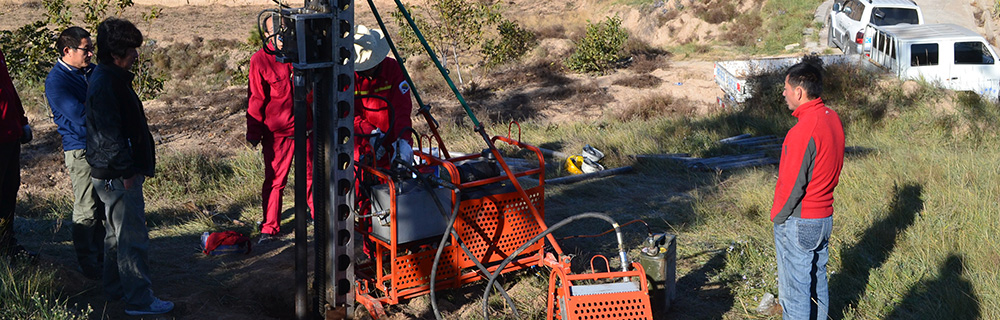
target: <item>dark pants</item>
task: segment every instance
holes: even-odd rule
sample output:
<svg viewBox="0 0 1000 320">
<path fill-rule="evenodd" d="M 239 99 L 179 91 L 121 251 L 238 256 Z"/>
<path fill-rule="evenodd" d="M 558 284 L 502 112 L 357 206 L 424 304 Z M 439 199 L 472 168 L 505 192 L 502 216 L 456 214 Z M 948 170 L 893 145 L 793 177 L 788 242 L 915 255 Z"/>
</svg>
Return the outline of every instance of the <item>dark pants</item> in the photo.
<svg viewBox="0 0 1000 320">
<path fill-rule="evenodd" d="M 12 141 L 14 142 L 0 143 L 0 255 L 5 255 L 11 253 L 17 243 L 14 235 L 13 224 L 16 199 L 20 183 L 20 170 L 19 165 L 20 149 L 20 145 L 18 141 Z"/>
<path fill-rule="evenodd" d="M 150 305 L 154 300 L 149 274 L 148 255 L 149 241 L 147 228 L 145 224 L 145 207 L 142 189 L 144 178 L 140 176 L 135 186 L 125 190 L 122 178 L 108 180 L 92 179 L 93 186 L 105 206 L 105 252 L 103 266 L 103 282 L 105 293 L 109 298 L 116 299 L 121 296 L 126 303 L 126 309 L 141 309 Z"/>
</svg>

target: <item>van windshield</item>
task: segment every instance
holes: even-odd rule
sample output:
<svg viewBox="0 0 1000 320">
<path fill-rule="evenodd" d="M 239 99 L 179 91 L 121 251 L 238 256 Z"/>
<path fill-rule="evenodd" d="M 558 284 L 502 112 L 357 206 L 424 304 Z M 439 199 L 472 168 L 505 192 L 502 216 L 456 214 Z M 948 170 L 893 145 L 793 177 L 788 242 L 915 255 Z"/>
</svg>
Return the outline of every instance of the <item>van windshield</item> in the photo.
<svg viewBox="0 0 1000 320">
<path fill-rule="evenodd" d="M 908 8 L 875 8 L 872 13 L 871 18 L 871 23 L 877 26 L 887 26 L 905 23 L 912 24 L 919 24 L 918 14 L 916 9 Z"/>
</svg>

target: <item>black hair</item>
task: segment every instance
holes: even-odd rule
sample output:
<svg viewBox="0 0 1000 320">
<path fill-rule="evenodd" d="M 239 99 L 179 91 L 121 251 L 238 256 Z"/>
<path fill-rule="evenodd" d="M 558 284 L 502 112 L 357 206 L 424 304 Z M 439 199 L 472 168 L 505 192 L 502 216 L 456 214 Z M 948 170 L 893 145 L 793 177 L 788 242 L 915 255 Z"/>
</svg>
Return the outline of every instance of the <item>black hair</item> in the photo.
<svg viewBox="0 0 1000 320">
<path fill-rule="evenodd" d="M 822 75 L 823 71 L 823 62 L 817 55 L 807 55 L 798 63 L 789 68 L 787 72 L 789 86 L 797 87 L 801 87 L 805 89 L 808 98 L 814 99 L 821 97 L 823 89 L 822 87 L 823 79 Z"/>
<path fill-rule="evenodd" d="M 91 37 L 91 33 L 80 27 L 74 26 L 68 28 L 61 32 L 56 41 L 56 46 L 60 56 L 64 56 L 64 49 L 68 47 L 74 48 L 78 48 L 82 39 Z"/>
<path fill-rule="evenodd" d="M 97 58 L 100 63 L 113 63 L 115 57 L 121 58 L 126 56 L 129 49 L 140 47 L 143 41 L 143 37 L 140 31 L 132 23 L 127 20 L 115 18 L 109 18 L 100 23 L 97 30 Z"/>
</svg>

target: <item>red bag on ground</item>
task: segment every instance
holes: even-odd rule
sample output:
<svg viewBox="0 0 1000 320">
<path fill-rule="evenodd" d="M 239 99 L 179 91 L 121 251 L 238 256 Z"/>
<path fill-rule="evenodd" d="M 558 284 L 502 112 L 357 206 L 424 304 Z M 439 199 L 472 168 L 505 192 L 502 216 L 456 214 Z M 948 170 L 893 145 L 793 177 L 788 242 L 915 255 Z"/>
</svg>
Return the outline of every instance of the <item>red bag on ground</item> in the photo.
<svg viewBox="0 0 1000 320">
<path fill-rule="evenodd" d="M 204 248 L 203 253 L 207 255 L 215 255 L 227 253 L 243 252 L 248 254 L 251 250 L 251 242 L 248 237 L 234 231 L 224 231 L 222 232 L 216 232 L 206 235 L 208 236 L 203 235 L 202 240 Z"/>
</svg>

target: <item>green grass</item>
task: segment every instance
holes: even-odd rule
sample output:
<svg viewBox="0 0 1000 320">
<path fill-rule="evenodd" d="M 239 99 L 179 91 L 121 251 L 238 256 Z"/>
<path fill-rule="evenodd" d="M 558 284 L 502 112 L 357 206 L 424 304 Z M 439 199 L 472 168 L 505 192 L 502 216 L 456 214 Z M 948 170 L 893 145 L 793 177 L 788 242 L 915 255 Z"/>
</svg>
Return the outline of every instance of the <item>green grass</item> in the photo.
<svg viewBox="0 0 1000 320">
<path fill-rule="evenodd" d="M 1000 241 L 997 203 L 1000 198 L 1000 153 L 995 122 L 1000 114 L 1000 108 L 969 93 L 948 94 L 923 82 L 908 87 L 883 75 L 831 67 L 826 101 L 844 118 L 848 144 L 869 150 L 848 155 L 836 194 L 835 227 L 830 246 L 831 316 L 848 319 L 898 318 L 903 319 L 1000 318 L 1000 281 L 993 270 L 1000 261 Z M 612 119 L 554 125 L 523 122 L 521 140 L 546 148 L 575 154 L 585 142 L 599 147 L 609 155 L 603 162 L 607 167 L 636 166 L 638 173 L 568 186 L 554 186 L 547 189 L 547 220 L 551 222 L 584 211 L 607 212 L 622 222 L 641 217 L 656 230 L 670 230 L 679 234 L 680 278 L 703 272 L 707 283 L 722 283 L 733 300 L 724 318 L 762 318 L 753 311 L 764 292 L 777 293 L 771 223 L 768 219 L 776 173 L 774 166 L 720 174 L 689 172 L 668 164 L 637 163 L 626 155 L 681 152 L 702 155 L 734 152 L 716 145 L 713 141 L 740 133 L 782 135 L 794 122 L 780 97 L 780 90 L 764 91 L 743 110 L 695 119 L 671 117 L 623 121 Z M 469 151 L 483 144 L 468 128 L 445 128 L 453 150 Z M 611 250 L 606 240 L 563 244 L 564 248 L 595 251 Z M 560 232 L 564 235 L 599 233 L 608 227 L 591 225 Z M 494 125 L 486 130 L 492 135 L 507 135 L 507 125 Z M 704 312 L 690 306 L 674 308 L 675 312 Z M 680 304 L 699 305 L 699 300 L 685 297 Z M 762 85 L 774 87 L 776 79 L 761 78 Z M 548 177 L 565 174 L 557 168 Z"/>
<path fill-rule="evenodd" d="M 92 309 L 87 305 L 80 311 L 66 306 L 66 300 L 59 291 L 57 278 L 54 270 L 47 268 L 38 268 L 25 259 L 17 259 L 12 262 L 5 258 L 0 258 L 0 319 L 50 319 L 55 320 L 78 319 L 86 319 L 86 315 Z"/>
</svg>

